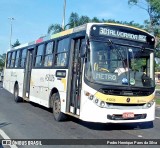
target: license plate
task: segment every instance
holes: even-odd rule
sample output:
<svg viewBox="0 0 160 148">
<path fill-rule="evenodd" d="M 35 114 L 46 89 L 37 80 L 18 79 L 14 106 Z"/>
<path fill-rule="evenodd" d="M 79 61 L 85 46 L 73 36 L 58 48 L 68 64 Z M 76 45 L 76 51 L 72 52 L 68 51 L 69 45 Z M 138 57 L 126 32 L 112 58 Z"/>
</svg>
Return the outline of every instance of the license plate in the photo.
<svg viewBox="0 0 160 148">
<path fill-rule="evenodd" d="M 125 119 L 130 118 L 134 118 L 134 113 L 132 112 L 127 112 L 123 113 L 122 117 Z"/>
</svg>

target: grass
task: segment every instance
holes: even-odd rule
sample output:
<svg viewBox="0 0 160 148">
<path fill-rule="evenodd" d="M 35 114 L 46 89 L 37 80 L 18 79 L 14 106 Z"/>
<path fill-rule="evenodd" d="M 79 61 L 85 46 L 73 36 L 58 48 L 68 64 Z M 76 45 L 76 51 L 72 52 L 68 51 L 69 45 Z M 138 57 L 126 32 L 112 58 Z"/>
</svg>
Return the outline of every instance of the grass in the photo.
<svg viewBox="0 0 160 148">
<path fill-rule="evenodd" d="M 156 95 L 158 96 L 155 96 L 156 104 L 159 105 L 160 105 L 160 95 Z M 156 89 L 159 89 L 157 93 L 160 94 L 160 90 L 159 92 L 160 88 L 160 84 L 156 84 Z"/>
<path fill-rule="evenodd" d="M 156 98 L 156 104 L 159 105 L 160 105 L 160 98 Z"/>
<path fill-rule="evenodd" d="M 160 89 L 160 85 L 158 84 L 156 84 L 156 89 Z"/>
</svg>

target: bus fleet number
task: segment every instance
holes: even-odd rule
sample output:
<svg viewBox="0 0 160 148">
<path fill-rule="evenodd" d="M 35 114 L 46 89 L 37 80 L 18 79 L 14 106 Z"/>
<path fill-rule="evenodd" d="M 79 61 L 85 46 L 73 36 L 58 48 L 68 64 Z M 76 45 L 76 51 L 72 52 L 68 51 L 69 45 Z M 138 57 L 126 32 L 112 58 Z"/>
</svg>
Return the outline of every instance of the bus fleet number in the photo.
<svg viewBox="0 0 160 148">
<path fill-rule="evenodd" d="M 48 81 L 54 81 L 55 79 L 54 75 L 47 74 L 45 77 L 45 80 Z"/>
</svg>

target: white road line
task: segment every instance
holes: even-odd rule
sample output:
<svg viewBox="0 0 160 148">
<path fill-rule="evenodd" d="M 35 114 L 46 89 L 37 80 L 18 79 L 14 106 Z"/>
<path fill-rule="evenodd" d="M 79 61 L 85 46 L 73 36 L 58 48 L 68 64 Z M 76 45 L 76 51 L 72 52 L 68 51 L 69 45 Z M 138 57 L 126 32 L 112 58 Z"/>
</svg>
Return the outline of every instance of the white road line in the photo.
<svg viewBox="0 0 160 148">
<path fill-rule="evenodd" d="M 6 133 L 1 129 L 0 130 L 0 135 L 5 139 L 10 140 L 10 139 Z M 15 145 L 8 145 L 12 148 L 19 148 Z"/>
<path fill-rule="evenodd" d="M 156 117 L 154 118 L 160 119 L 160 117 Z"/>
<path fill-rule="evenodd" d="M 138 135 L 139 139 L 140 138 L 144 137 L 142 135 Z"/>
</svg>

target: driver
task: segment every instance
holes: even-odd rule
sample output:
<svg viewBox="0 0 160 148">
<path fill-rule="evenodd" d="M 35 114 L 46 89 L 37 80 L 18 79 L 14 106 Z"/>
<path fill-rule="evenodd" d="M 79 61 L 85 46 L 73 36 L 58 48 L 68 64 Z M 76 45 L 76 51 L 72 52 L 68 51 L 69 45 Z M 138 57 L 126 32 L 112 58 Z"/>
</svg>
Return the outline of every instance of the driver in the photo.
<svg viewBox="0 0 160 148">
<path fill-rule="evenodd" d="M 107 68 L 107 62 L 105 56 L 106 55 L 99 54 L 98 57 L 98 62 L 95 62 L 94 65 L 94 70 L 98 71 L 102 71 L 109 72 L 109 70 Z"/>
</svg>

